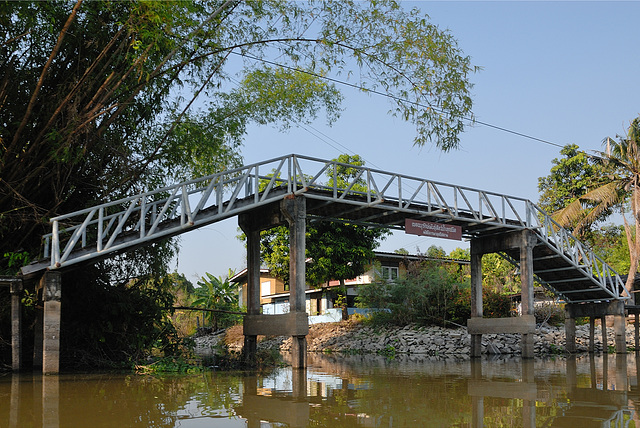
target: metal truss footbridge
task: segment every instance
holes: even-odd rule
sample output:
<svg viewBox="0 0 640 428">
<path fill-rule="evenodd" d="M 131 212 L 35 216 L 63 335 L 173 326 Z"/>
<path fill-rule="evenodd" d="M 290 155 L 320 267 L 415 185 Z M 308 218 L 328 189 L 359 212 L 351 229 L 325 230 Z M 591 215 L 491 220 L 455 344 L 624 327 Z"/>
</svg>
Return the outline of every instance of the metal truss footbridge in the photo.
<svg viewBox="0 0 640 428">
<path fill-rule="evenodd" d="M 145 245 L 187 232 L 237 215 L 257 210 L 274 213 L 282 200 L 293 195 L 305 197 L 307 217 L 311 220 L 328 220 L 403 230 L 406 219 L 415 219 L 461 227 L 463 239 L 485 238 L 524 229 L 534 231 L 537 242 L 534 249 L 534 274 L 538 281 L 552 290 L 568 303 L 626 300 L 623 282 L 617 273 L 587 247 L 531 201 L 521 198 L 375 169 L 297 155 L 287 155 L 143 193 L 52 218 L 51 231 L 43 237 L 42 259 L 23 268 L 24 276 L 46 270 L 62 269 L 93 262 Z M 349 169 L 349 178 L 337 177 L 341 166 Z M 504 256 L 517 265 L 516 255 L 505 252 Z"/>
</svg>

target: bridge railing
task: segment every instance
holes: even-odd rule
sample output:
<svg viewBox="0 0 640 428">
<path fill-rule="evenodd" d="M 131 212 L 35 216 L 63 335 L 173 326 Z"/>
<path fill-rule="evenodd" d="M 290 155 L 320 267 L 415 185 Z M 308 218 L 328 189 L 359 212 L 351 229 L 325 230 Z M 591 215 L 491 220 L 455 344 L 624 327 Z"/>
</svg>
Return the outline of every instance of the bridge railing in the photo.
<svg viewBox="0 0 640 428">
<path fill-rule="evenodd" d="M 617 272 L 583 243 L 574 236 L 571 232 L 564 228 L 543 210 L 530 202 L 530 210 L 534 213 L 533 217 L 539 219 L 537 228 L 539 237 L 545 242 L 549 244 L 549 248 L 555 249 L 556 253 L 582 271 L 615 299 L 630 299 L 624 283 Z"/>
<path fill-rule="evenodd" d="M 363 206 L 378 206 L 385 210 L 393 210 L 415 216 L 426 215 L 447 220 L 458 220 L 470 225 L 490 225 L 518 229 L 536 229 L 542 238 L 579 267 L 602 281 L 602 285 L 616 295 L 621 280 L 610 267 L 530 201 L 525 199 L 391 172 L 298 155 L 288 155 L 180 183 L 60 216 L 51 219 L 52 232 L 44 236 L 44 258 L 50 258 L 50 267 L 54 268 L 92 258 L 105 253 L 119 251 L 167 236 L 171 236 L 283 198 L 285 194 L 306 193 L 309 197 Z M 386 226 L 401 228 L 400 224 Z"/>
<path fill-rule="evenodd" d="M 50 268 L 58 268 L 105 254 L 119 251 L 167 236 L 174 235 L 216 220 L 232 216 L 244 209 L 237 205 L 239 200 L 253 196 L 252 206 L 265 204 L 280 196 L 283 188 L 292 193 L 293 186 L 290 180 L 290 157 L 282 157 L 191 180 L 52 218 L 50 222 L 52 226 L 51 233 L 43 236 L 44 249 L 43 256 L 50 259 Z M 258 192 L 259 183 L 267 183 L 266 188 Z"/>
</svg>

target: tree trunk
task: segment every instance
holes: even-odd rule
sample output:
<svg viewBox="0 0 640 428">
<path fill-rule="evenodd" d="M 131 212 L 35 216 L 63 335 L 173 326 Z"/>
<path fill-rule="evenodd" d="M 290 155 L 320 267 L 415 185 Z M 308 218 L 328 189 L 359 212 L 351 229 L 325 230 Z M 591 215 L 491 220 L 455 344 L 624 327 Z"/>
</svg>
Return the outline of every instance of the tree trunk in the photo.
<svg viewBox="0 0 640 428">
<path fill-rule="evenodd" d="M 348 320 L 348 310 L 347 295 L 347 291 L 344 279 L 340 279 L 340 291 L 344 296 L 344 300 L 341 306 L 342 312 L 342 319 L 344 320 Z"/>
</svg>

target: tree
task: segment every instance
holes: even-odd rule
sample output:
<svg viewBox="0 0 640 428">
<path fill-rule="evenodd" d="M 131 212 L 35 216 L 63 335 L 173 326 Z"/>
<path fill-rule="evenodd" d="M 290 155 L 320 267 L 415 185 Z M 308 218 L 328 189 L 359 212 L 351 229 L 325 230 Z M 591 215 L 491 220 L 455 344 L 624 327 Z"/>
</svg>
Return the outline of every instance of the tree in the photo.
<svg viewBox="0 0 640 428">
<path fill-rule="evenodd" d="M 235 274 L 230 269 L 226 277 L 217 277 L 207 272 L 197 283 L 198 287 L 193 291 L 196 298 L 192 303 L 193 306 L 207 309 L 227 311 L 239 311 L 238 300 L 238 289 L 228 280 Z M 207 316 L 209 319 L 210 325 L 215 331 L 219 328 L 225 328 L 235 324 L 238 320 L 238 315 L 223 313 L 225 312 L 217 313 L 213 311 L 207 311 Z M 205 317 L 203 314 L 203 327 Z"/>
<path fill-rule="evenodd" d="M 416 124 L 416 144 L 432 143 L 445 150 L 455 148 L 471 108 L 469 75 L 476 70 L 448 32 L 440 30 L 417 11 L 405 11 L 395 1 L 363 2 L 195 1 L 76 1 L 48 2 L 0 2 L 0 32 L 3 36 L 0 52 L 0 221 L 0 271 L 8 271 L 19 254 L 23 261 L 40 257 L 41 236 L 48 231 L 49 218 L 173 183 L 197 175 L 213 173 L 241 164 L 241 142 L 249 123 L 274 124 L 286 129 L 293 123 L 311 120 L 324 111 L 330 123 L 339 117 L 341 94 L 325 76 L 358 76 L 358 85 L 394 96 L 393 112 Z M 116 286 L 143 284 L 148 278 L 162 278 L 177 247 L 176 240 L 153 245 L 154 252 L 142 249 L 87 267 L 87 277 Z"/>
<path fill-rule="evenodd" d="M 345 284 L 345 280 L 354 278 L 364 273 L 366 265 L 374 258 L 373 250 L 379 245 L 379 241 L 389 233 L 386 229 L 333 221 L 316 221 L 307 223 L 306 240 L 306 257 L 311 260 L 306 267 L 306 279 L 308 284 L 319 285 L 335 279 L 340 281 L 342 293 L 346 293 Z M 261 256 L 271 273 L 288 284 L 289 278 L 289 229 L 283 225 L 261 232 Z M 344 154 L 335 159 L 338 163 L 335 168 L 331 167 L 327 169 L 328 186 L 333 186 L 334 180 L 339 187 L 343 188 L 353 184 L 352 190 L 361 191 L 365 189 L 365 183 L 358 180 L 352 183 L 357 176 L 358 170 L 348 165 L 364 166 L 365 162 L 357 155 L 348 155 Z M 346 294 L 341 298 L 346 314 Z"/>
<path fill-rule="evenodd" d="M 249 120 L 264 124 L 278 122 L 285 128 L 297 121 L 313 118 L 323 108 L 331 121 L 338 117 L 340 96 L 334 86 L 322 78 L 328 74 L 349 74 L 358 67 L 359 85 L 396 96 L 393 112 L 417 124 L 416 144 L 434 143 L 445 150 L 455 148 L 471 107 L 469 75 L 476 70 L 447 31 L 441 31 L 416 10 L 406 11 L 393 1 L 369 3 L 352 1 L 307 3 L 260 1 L 190 2 L 111 2 L 0 2 L 0 29 L 5 37 L 0 55 L 0 150 L 0 212 L 2 216 L 2 251 L 15 251 L 22 247 L 35 254 L 48 217 L 75 210 L 103 200 L 130 195 L 196 173 L 213 172 L 240 163 L 238 149 Z M 235 70 L 243 76 L 235 85 Z M 201 112 L 193 111 L 196 105 L 204 106 Z M 282 65 L 268 60 L 275 57 Z"/>
<path fill-rule="evenodd" d="M 640 149 L 638 145 L 640 141 L 640 117 L 632 120 L 626 136 L 617 136 L 618 140 L 607 137 L 604 141 L 607 149 L 603 152 L 598 152 L 599 157 L 593 157 L 603 168 L 603 176 L 599 186 L 589 191 L 572 202 L 559 212 L 557 218 L 562 225 L 569 225 L 576 224 L 575 229 L 581 231 L 600 219 L 603 214 L 609 212 L 614 208 L 619 209 L 622 215 L 627 244 L 630 256 L 629 272 L 626 284 L 626 290 L 631 294 L 636 273 L 640 254 Z M 626 215 L 627 210 L 631 212 L 632 222 L 628 221 Z"/>
<path fill-rule="evenodd" d="M 540 193 L 538 205 L 547 212 L 551 214 L 558 213 L 596 187 L 602 182 L 603 174 L 602 165 L 591 156 L 580 150 L 576 144 L 566 144 L 559 153 L 565 157 L 560 159 L 556 158 L 552 161 L 553 165 L 548 176 L 538 178 L 538 189 Z M 576 230 L 578 238 L 589 239 L 594 231 L 590 227 Z M 605 210 L 597 221 L 603 220 L 611 214 L 611 210 Z M 568 227 L 574 228 L 580 220 L 576 219 Z"/>
</svg>

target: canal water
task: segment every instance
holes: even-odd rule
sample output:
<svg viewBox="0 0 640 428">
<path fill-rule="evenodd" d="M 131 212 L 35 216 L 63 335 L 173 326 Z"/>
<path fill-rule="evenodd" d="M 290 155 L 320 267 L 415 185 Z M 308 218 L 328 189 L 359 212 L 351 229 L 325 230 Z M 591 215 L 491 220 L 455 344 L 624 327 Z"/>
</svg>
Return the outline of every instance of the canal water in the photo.
<svg viewBox="0 0 640 428">
<path fill-rule="evenodd" d="M 640 359 L 630 354 L 568 357 L 528 360 L 517 358 L 484 358 L 478 361 L 405 356 L 390 358 L 365 356 L 309 355 L 309 369 L 298 370 L 283 368 L 264 375 L 236 372 L 208 372 L 196 375 L 66 374 L 50 376 L 0 374 L 0 427 L 19 427 L 217 427 L 579 427 L 639 427 L 638 408 L 640 401 L 637 376 Z"/>
</svg>

